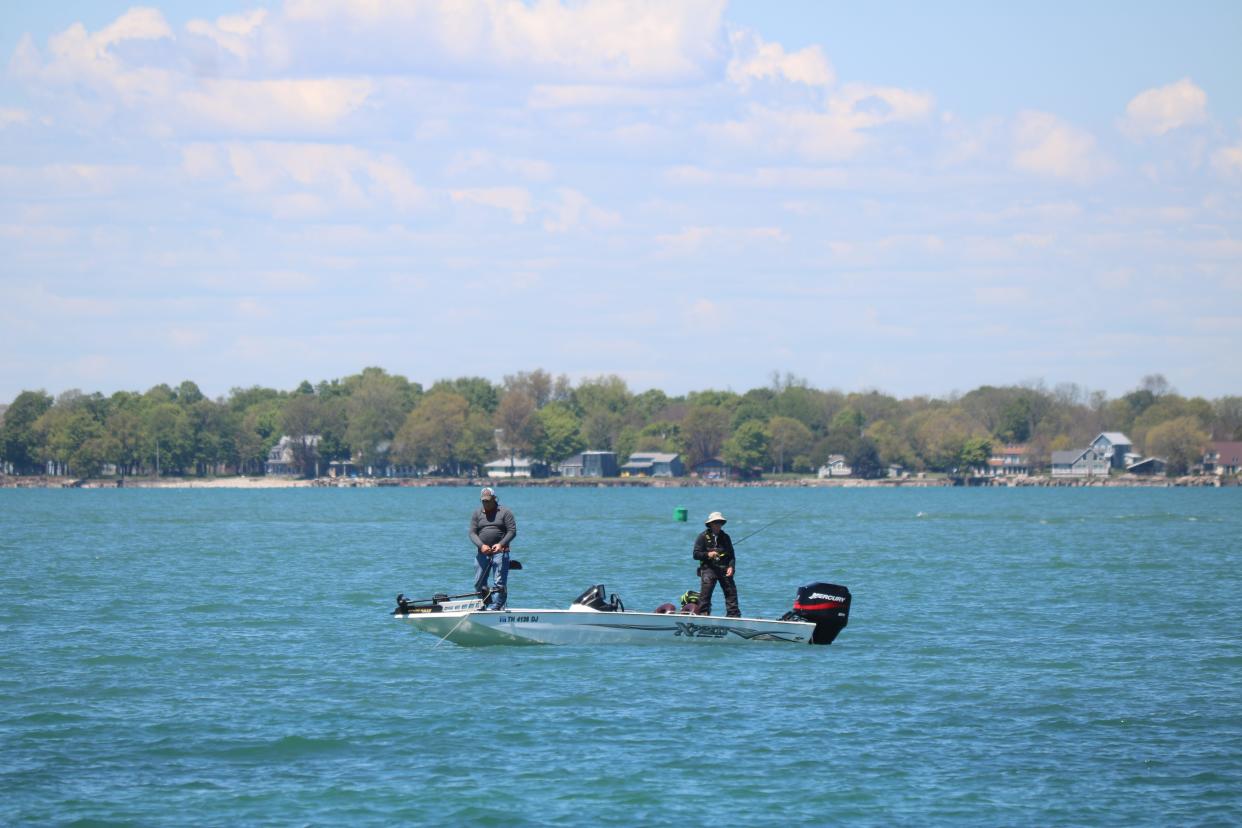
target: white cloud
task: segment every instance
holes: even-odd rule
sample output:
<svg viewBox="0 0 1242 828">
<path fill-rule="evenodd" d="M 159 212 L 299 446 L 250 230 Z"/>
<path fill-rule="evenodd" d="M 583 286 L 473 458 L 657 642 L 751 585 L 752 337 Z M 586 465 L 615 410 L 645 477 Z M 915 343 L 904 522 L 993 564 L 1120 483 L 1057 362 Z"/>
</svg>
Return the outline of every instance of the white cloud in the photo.
<svg viewBox="0 0 1242 828">
<path fill-rule="evenodd" d="M 26 110 L 15 108 L 0 108 L 0 129 L 15 125 L 24 125 L 29 123 L 31 119 L 30 113 Z"/>
<path fill-rule="evenodd" d="M 455 190 L 450 193 L 453 203 L 479 205 L 508 212 L 513 222 L 517 224 L 523 224 L 533 209 L 533 200 L 529 191 L 520 187 L 492 187 Z"/>
<path fill-rule="evenodd" d="M 569 84 L 538 84 L 533 87 L 529 99 L 529 105 L 535 109 L 605 108 L 648 108 L 660 105 L 674 105 L 687 99 L 686 93 L 680 90 L 654 89 L 646 87 L 599 84 Z"/>
<path fill-rule="evenodd" d="M 727 67 L 727 78 L 745 90 L 755 81 L 783 81 L 815 87 L 828 87 L 835 81 L 835 73 L 819 46 L 809 46 L 793 53 L 787 53 L 781 44 L 766 42 L 755 32 L 739 30 L 731 33 L 730 40 L 734 54 Z"/>
<path fill-rule="evenodd" d="M 1020 114 L 1015 121 L 1013 133 L 1015 149 L 1012 161 L 1015 168 L 1025 172 L 1073 180 L 1087 180 L 1105 170 L 1107 166 L 1096 150 L 1096 139 L 1091 133 L 1074 126 L 1049 113 L 1028 111 Z"/>
<path fill-rule="evenodd" d="M 10 193 L 23 192 L 33 193 L 43 197 L 64 197 L 105 196 L 114 194 L 146 176 L 144 169 L 135 165 L 94 164 L 89 163 L 57 163 L 33 167 L 0 166 L 0 179 L 4 180 Z"/>
<path fill-rule="evenodd" d="M 701 186 L 720 186 L 779 191 L 791 190 L 797 191 L 834 190 L 859 186 L 865 180 L 866 184 L 874 187 L 881 176 L 861 174 L 839 167 L 832 168 L 804 166 L 764 167 L 743 171 L 709 169 L 697 166 L 684 165 L 668 169 L 664 175 L 667 180 L 680 185 Z"/>
<path fill-rule="evenodd" d="M 549 162 L 537 159 L 506 157 L 481 148 L 455 153 L 444 169 L 447 176 L 454 177 L 479 172 L 488 172 L 499 171 L 533 181 L 545 181 L 552 177 L 553 167 Z"/>
<path fill-rule="evenodd" d="M 153 8 L 137 7 L 130 9 L 113 22 L 89 38 L 99 51 L 126 40 L 155 40 L 173 37 L 173 32 L 159 11 Z"/>
<path fill-rule="evenodd" d="M 204 37 L 214 42 L 218 47 L 243 60 L 251 59 L 255 54 L 259 33 L 268 16 L 267 9 L 256 9 L 241 14 L 222 16 L 213 22 L 197 19 L 189 21 L 186 25 L 186 30 L 190 33 Z"/>
<path fill-rule="evenodd" d="M 937 234 L 895 234 L 874 239 L 856 240 L 830 240 L 825 244 L 836 265 L 872 266 L 876 264 L 918 260 L 924 262 L 933 257 L 942 257 L 946 247 L 944 239 Z"/>
<path fill-rule="evenodd" d="M 563 233 L 581 227 L 613 227 L 620 223 L 620 217 L 617 213 L 596 207 L 581 192 L 568 188 L 559 188 L 557 192 L 559 199 L 559 203 L 551 207 L 552 216 L 544 222 L 544 228 L 550 232 Z"/>
<path fill-rule="evenodd" d="M 684 228 L 675 233 L 656 236 L 657 243 L 669 253 L 693 253 L 706 246 L 743 245 L 754 243 L 786 243 L 791 239 L 787 232 L 777 227 L 750 227 L 695 226 Z"/>
<path fill-rule="evenodd" d="M 393 156 L 351 146 L 302 143 L 257 142 L 220 144 L 196 144 L 187 146 L 182 152 L 182 169 L 194 179 L 226 179 L 253 196 L 270 199 L 270 204 L 284 215 L 307 215 L 332 210 L 392 209 L 410 212 L 425 203 L 425 192 L 415 181 L 407 167 Z"/>
<path fill-rule="evenodd" d="M 373 84 L 368 79 L 310 79 L 258 81 L 238 80 L 209 80 L 180 93 L 177 98 L 185 120 L 223 127 L 240 134 L 262 134 L 290 129 L 318 131 L 332 127 L 363 104 L 372 92 Z"/>
<path fill-rule="evenodd" d="M 744 148 L 778 154 L 792 153 L 802 158 L 817 161 L 841 160 L 855 156 L 873 141 L 872 131 L 884 125 L 922 120 L 933 110 L 934 102 L 930 95 L 892 87 L 882 87 L 863 84 L 848 84 L 829 97 L 823 110 L 793 109 L 777 109 L 759 105 L 752 106 L 746 119 L 713 126 L 711 133 Z"/>
<path fill-rule="evenodd" d="M 1207 121 L 1207 97 L 1205 92 L 1188 78 L 1167 85 L 1146 90 L 1132 99 L 1126 107 L 1126 114 L 1121 124 L 1123 131 L 1134 137 L 1159 136 L 1185 126 Z"/>
<path fill-rule="evenodd" d="M 160 40 L 173 38 L 173 32 L 159 12 L 153 9 L 131 9 L 109 25 L 94 33 L 89 33 L 81 23 L 75 23 L 64 31 L 49 38 L 47 60 L 28 38 L 24 38 L 14 57 L 13 68 L 18 76 L 65 89 L 84 103 L 105 106 L 117 104 L 130 106 L 167 97 L 176 81 L 172 72 L 153 65 L 132 65 L 118 56 L 114 47 L 131 40 Z"/>
<path fill-rule="evenodd" d="M 373 92 L 373 81 L 354 78 L 224 79 L 196 76 L 174 53 L 148 57 L 148 63 L 140 63 L 113 47 L 131 40 L 176 40 L 172 31 L 158 10 L 134 8 L 94 34 L 79 23 L 49 38 L 46 58 L 27 37 L 20 45 L 12 63 L 15 74 L 60 96 L 74 108 L 96 123 L 119 108 L 137 114 L 137 121 L 163 133 L 180 128 L 206 126 L 250 134 L 298 130 L 321 131 L 330 129 L 361 106 Z M 246 51 L 228 38 L 253 38 L 266 19 L 263 13 L 252 13 L 209 23 L 194 21 L 187 27 L 192 33 L 208 36 L 234 54 Z"/>
<path fill-rule="evenodd" d="M 1230 175 L 1242 175 L 1242 143 L 1233 146 L 1220 148 L 1212 156 L 1213 166 L 1222 173 Z"/>
<path fill-rule="evenodd" d="M 288 0 L 284 10 L 289 26 L 285 35 L 291 42 L 326 31 L 334 32 L 335 60 L 349 60 L 351 44 L 365 44 L 367 51 L 406 66 L 502 71 L 507 74 L 562 79 L 574 82 L 673 82 L 705 77 L 709 68 L 719 61 L 721 20 L 725 4 L 723 0 L 686 0 L 672 4 L 658 0 L 593 0 L 572 3 L 550 2 L 526 3 L 515 0 L 426 0 L 392 4 L 375 0 Z"/>
</svg>

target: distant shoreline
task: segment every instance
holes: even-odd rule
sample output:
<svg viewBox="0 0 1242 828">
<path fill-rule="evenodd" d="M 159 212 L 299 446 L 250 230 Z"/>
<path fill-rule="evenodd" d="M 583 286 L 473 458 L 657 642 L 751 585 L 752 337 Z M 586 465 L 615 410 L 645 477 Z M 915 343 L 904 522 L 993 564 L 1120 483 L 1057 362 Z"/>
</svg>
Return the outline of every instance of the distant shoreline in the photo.
<svg viewBox="0 0 1242 828">
<path fill-rule="evenodd" d="M 1127 475 L 1107 478 L 1056 478 L 1044 476 L 974 479 L 967 484 L 948 478 L 907 478 L 868 480 L 848 478 L 806 478 L 748 481 L 707 480 L 696 478 L 501 478 L 362 478 L 358 479 L 332 478 L 305 479 L 273 476 L 237 476 L 202 478 L 158 478 L 94 479 L 0 476 L 0 488 L 183 489 L 234 489 L 257 490 L 300 488 L 405 488 L 502 486 L 506 488 L 741 488 L 1000 488 L 1209 488 L 1238 486 L 1240 481 L 1212 477 L 1146 478 Z"/>
</svg>

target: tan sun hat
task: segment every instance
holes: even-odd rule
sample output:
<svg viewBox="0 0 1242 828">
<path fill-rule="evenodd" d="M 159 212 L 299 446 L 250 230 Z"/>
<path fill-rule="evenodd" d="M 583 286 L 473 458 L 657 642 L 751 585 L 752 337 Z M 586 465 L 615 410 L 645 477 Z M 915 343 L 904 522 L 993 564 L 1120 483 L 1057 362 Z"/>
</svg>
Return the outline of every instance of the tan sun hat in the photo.
<svg viewBox="0 0 1242 828">
<path fill-rule="evenodd" d="M 714 522 L 728 523 L 726 519 L 721 512 L 715 511 L 710 514 L 705 522 L 705 525 L 709 525 Z"/>
</svg>

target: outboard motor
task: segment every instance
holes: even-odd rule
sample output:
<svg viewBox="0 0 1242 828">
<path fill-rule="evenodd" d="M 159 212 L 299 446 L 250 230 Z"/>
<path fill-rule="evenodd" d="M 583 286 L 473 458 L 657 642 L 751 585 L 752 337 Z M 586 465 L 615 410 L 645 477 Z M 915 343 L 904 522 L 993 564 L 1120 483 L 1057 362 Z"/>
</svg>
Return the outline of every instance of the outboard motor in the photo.
<svg viewBox="0 0 1242 828">
<path fill-rule="evenodd" d="M 823 582 L 812 582 L 798 588 L 791 615 L 799 619 L 809 621 L 816 625 L 812 635 L 812 644 L 830 644 L 847 624 L 852 595 L 847 587 Z"/>
<path fill-rule="evenodd" d="M 599 584 L 591 587 L 574 600 L 572 604 L 584 606 L 600 611 L 623 611 L 624 607 L 619 597 L 614 594 L 608 602 L 604 585 Z"/>
</svg>

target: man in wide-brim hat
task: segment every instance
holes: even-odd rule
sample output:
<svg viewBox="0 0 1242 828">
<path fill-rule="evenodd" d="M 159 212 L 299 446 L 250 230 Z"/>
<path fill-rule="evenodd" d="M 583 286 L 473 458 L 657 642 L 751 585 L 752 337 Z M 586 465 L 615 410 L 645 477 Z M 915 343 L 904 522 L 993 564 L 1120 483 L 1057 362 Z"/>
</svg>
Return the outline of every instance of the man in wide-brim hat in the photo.
<svg viewBox="0 0 1242 828">
<path fill-rule="evenodd" d="M 693 553 L 694 559 L 700 562 L 699 568 L 700 582 L 699 614 L 710 614 L 712 593 L 718 581 L 725 595 L 726 610 L 728 617 L 740 617 L 736 586 L 734 581 L 735 557 L 731 538 L 723 529 L 726 519 L 720 511 L 713 511 L 705 522 L 705 530 L 696 537 Z"/>
</svg>

